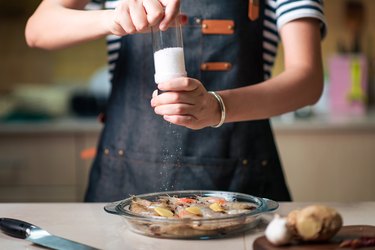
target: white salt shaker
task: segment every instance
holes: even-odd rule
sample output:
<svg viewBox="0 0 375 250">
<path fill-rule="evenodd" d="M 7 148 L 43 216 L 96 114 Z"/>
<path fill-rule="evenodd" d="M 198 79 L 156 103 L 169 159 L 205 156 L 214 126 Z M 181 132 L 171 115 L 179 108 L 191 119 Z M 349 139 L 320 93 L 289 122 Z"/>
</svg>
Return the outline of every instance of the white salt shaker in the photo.
<svg viewBox="0 0 375 250">
<path fill-rule="evenodd" d="M 155 74 L 154 77 L 157 84 L 174 78 L 186 76 L 187 75 L 185 67 L 183 44 L 181 25 L 177 17 L 170 25 L 170 26 L 166 31 L 162 31 L 154 27 L 152 34 L 154 57 Z"/>
</svg>

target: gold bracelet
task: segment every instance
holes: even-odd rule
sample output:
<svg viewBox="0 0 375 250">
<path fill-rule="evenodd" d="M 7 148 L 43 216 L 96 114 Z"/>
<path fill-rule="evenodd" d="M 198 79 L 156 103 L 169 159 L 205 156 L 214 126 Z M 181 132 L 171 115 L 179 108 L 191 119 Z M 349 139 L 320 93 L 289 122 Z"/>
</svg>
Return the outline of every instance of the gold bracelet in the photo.
<svg viewBox="0 0 375 250">
<path fill-rule="evenodd" d="M 226 115 L 226 108 L 223 100 L 221 96 L 215 92 L 213 91 L 209 91 L 208 93 L 214 96 L 218 102 L 221 110 L 221 117 L 220 122 L 216 125 L 210 126 L 214 128 L 220 128 L 218 127 L 222 126 L 225 121 Z"/>
</svg>

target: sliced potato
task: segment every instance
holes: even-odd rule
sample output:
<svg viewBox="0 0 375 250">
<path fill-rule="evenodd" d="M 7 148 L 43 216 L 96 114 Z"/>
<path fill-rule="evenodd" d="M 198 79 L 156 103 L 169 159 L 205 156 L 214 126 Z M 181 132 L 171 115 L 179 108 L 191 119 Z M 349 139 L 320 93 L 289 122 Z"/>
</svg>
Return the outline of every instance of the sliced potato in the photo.
<svg viewBox="0 0 375 250">
<path fill-rule="evenodd" d="M 156 213 L 163 217 L 172 217 L 174 216 L 173 212 L 168 209 L 161 207 L 155 207 L 154 210 Z"/>
<path fill-rule="evenodd" d="M 185 210 L 192 214 L 197 215 L 202 215 L 201 209 L 198 207 L 196 206 L 192 206 L 185 209 Z"/>
<path fill-rule="evenodd" d="M 212 203 L 209 207 L 210 209 L 216 212 L 223 212 L 224 210 L 220 204 L 218 203 Z"/>
</svg>

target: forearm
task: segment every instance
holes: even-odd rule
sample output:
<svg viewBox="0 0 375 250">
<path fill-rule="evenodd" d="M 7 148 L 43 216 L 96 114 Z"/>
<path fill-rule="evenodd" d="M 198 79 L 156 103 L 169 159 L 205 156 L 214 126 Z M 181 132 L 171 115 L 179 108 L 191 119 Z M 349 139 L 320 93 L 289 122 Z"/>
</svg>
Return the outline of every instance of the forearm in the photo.
<svg viewBox="0 0 375 250">
<path fill-rule="evenodd" d="M 28 21 L 26 27 L 26 39 L 29 46 L 47 49 L 57 49 L 67 47 L 87 41 L 94 40 L 109 34 L 109 30 L 106 21 L 110 15 L 109 10 L 88 11 L 67 8 L 58 3 L 58 1 L 50 0 L 43 1 L 34 14 Z"/>
<path fill-rule="evenodd" d="M 226 122 L 232 122 L 250 120 L 255 120 L 269 118 L 273 116 L 288 112 L 293 111 L 304 106 L 314 104 L 319 98 L 322 91 L 323 83 L 322 70 L 317 69 L 308 71 L 302 68 L 292 68 L 285 71 L 276 77 L 259 84 L 254 85 L 237 89 L 227 90 L 218 92 L 224 100 L 226 106 L 227 112 Z"/>
<path fill-rule="evenodd" d="M 304 106 L 314 104 L 319 98 L 323 88 L 323 76 L 320 38 L 319 21 L 312 19 L 300 19 L 289 23 L 282 28 L 281 33 L 285 57 L 285 68 L 284 72 L 277 76 L 262 83 L 238 89 L 229 90 L 220 92 L 225 102 L 228 112 L 226 122 L 262 119 L 270 117 L 295 110 Z"/>
</svg>

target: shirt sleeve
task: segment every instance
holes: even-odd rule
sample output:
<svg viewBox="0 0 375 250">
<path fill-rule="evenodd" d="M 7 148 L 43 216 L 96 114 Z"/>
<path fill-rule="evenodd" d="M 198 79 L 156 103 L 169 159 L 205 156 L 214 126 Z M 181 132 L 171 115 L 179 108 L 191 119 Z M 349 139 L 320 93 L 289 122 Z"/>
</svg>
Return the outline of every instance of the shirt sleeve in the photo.
<svg viewBox="0 0 375 250">
<path fill-rule="evenodd" d="M 91 0 L 85 7 L 86 10 L 98 10 L 103 9 L 103 0 Z"/>
<path fill-rule="evenodd" d="M 321 35 L 323 39 L 326 35 L 327 31 L 327 27 L 326 22 L 324 15 L 323 0 L 276 0 L 276 11 L 277 27 L 279 31 L 282 26 L 289 22 L 297 19 L 309 17 L 318 19 L 321 23 Z"/>
</svg>

